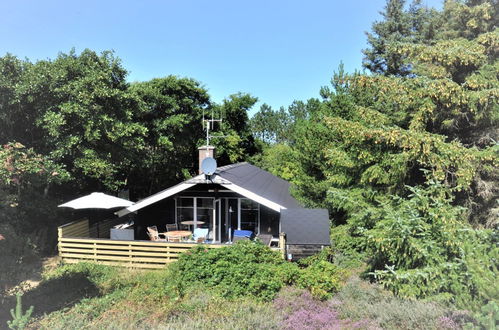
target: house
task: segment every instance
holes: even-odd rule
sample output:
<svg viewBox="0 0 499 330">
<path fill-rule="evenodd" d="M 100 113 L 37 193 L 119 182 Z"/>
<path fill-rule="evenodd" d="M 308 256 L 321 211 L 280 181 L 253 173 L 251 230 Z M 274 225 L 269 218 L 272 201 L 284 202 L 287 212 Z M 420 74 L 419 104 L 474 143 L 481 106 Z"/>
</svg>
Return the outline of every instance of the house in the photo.
<svg viewBox="0 0 499 330">
<path fill-rule="evenodd" d="M 133 205 L 116 212 L 119 217 L 135 213 L 135 234 L 137 238 L 146 238 L 146 227 L 152 225 L 163 227 L 167 224 L 183 225 L 192 228 L 208 228 L 208 242 L 219 244 L 232 242 L 235 230 L 248 230 L 257 235 L 265 234 L 273 236 L 276 241 L 282 232 L 286 235 L 286 250 L 289 258 L 294 259 L 315 253 L 330 244 L 330 223 L 327 209 L 305 209 L 290 195 L 290 183 L 248 163 L 240 163 L 219 167 L 203 172 L 202 165 L 204 161 L 213 160 L 214 148 L 210 146 L 199 147 L 199 175 L 157 193 L 139 201 Z"/>
<path fill-rule="evenodd" d="M 166 189 L 115 212 L 119 216 L 96 222 L 85 218 L 58 227 L 58 250 L 62 261 L 67 263 L 92 262 L 109 265 L 148 269 L 163 268 L 197 245 L 198 240 L 190 239 L 195 229 L 207 233 L 207 237 L 203 236 L 202 243 L 205 249 L 222 248 L 235 241 L 234 236 L 236 230 L 250 232 L 256 235 L 271 235 L 274 239 L 274 249 L 279 250 L 284 258 L 294 260 L 314 254 L 330 244 L 330 225 L 327 209 L 305 209 L 289 194 L 290 183 L 248 163 L 241 163 L 218 167 L 213 159 L 214 147 L 202 147 L 199 152 L 200 175 Z M 187 235 L 184 239 L 150 240 L 146 234 L 147 226 L 155 225 L 163 235 Z M 183 226 L 188 226 L 190 230 L 184 232 L 174 231 L 165 232 L 168 223 L 179 229 Z M 134 227 L 128 226 L 130 218 L 133 218 Z M 123 226 L 124 219 L 128 220 L 128 224 Z"/>
</svg>

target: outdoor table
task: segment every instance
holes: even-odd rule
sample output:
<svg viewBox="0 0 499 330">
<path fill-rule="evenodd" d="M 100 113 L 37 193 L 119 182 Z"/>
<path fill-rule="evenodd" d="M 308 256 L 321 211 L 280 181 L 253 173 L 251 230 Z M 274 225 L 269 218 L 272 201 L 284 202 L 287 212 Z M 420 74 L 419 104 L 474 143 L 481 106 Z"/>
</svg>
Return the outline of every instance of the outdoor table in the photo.
<svg viewBox="0 0 499 330">
<path fill-rule="evenodd" d="M 186 220 L 188 221 L 183 221 L 179 222 L 183 225 L 192 226 L 194 226 L 195 222 L 192 220 Z M 204 221 L 197 221 L 196 223 L 197 225 L 201 225 L 205 223 Z"/>
<path fill-rule="evenodd" d="M 170 231 L 162 233 L 164 235 L 168 238 L 178 238 L 180 239 L 191 236 L 193 232 L 189 231 L 182 230 L 178 230 L 176 231 Z"/>
</svg>

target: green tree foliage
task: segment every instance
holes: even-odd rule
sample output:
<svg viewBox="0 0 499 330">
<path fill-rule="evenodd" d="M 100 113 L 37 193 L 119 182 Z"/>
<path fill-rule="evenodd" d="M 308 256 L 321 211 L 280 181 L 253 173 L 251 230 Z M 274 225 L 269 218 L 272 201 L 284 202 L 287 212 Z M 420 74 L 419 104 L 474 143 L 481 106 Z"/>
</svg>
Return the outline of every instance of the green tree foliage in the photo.
<svg viewBox="0 0 499 330">
<path fill-rule="evenodd" d="M 402 54 L 390 51 L 390 47 L 402 42 L 420 42 L 425 41 L 433 37 L 434 31 L 434 26 L 432 17 L 434 12 L 422 6 L 420 0 L 414 0 L 407 11 L 405 8 L 406 0 L 389 0 L 381 13 L 383 20 L 372 25 L 372 33 L 367 33 L 369 48 L 363 50 L 364 55 L 363 66 L 374 73 L 388 75 L 407 76 L 411 71 L 411 66 L 405 62 L 405 58 Z"/>
<path fill-rule="evenodd" d="M 52 213 L 46 209 L 55 206 L 46 200 L 50 187 L 56 185 L 69 181 L 69 174 L 63 166 L 57 164 L 46 156 L 35 153 L 33 149 L 29 149 L 19 143 L 8 143 L 0 147 L 0 222 L 17 226 L 21 226 L 22 220 L 26 218 L 33 218 L 37 219 L 36 228 L 48 223 L 47 219 L 38 219 L 38 216 Z"/>
<path fill-rule="evenodd" d="M 213 113 L 215 119 L 222 118 L 222 123 L 216 124 L 211 135 L 216 137 L 209 142 L 216 147 L 217 160 L 219 164 L 228 164 L 246 160 L 258 151 L 250 126 L 248 112 L 258 100 L 257 98 L 245 93 L 234 94 L 223 100 L 222 104 L 214 106 Z M 211 119 L 211 113 L 207 112 L 205 116 Z M 200 144 L 206 144 L 203 140 Z"/>
<path fill-rule="evenodd" d="M 436 299 L 451 302 L 462 308 L 472 308 L 477 309 L 485 302 L 499 297 L 499 291 L 495 283 L 498 269 L 496 263 L 489 261 L 496 260 L 499 256 L 498 239 L 497 234 L 487 230 L 476 231 L 460 219 L 464 218 L 463 209 L 451 205 L 452 199 L 444 194 L 445 188 L 434 182 L 427 189 L 411 188 L 411 193 L 407 199 L 395 198 L 388 203 L 380 203 L 378 213 L 372 215 L 375 223 L 373 227 L 365 232 L 368 253 L 374 255 L 371 264 L 375 278 L 386 287 L 402 296 L 417 297 L 425 297 L 432 296 Z"/>
<path fill-rule="evenodd" d="M 277 143 L 282 143 L 288 140 L 289 136 L 288 134 L 292 123 L 291 118 L 287 111 L 282 106 L 278 111 L 274 111 L 271 107 L 266 104 L 263 104 L 258 112 L 252 117 L 250 122 L 253 133 L 255 137 L 268 144 Z"/>
<path fill-rule="evenodd" d="M 376 23 L 373 28 L 380 46 L 371 60 L 373 75 L 347 74 L 340 68 L 331 81 L 332 86 L 321 88 L 322 99 L 294 124 L 285 166 L 279 164 L 281 160 L 277 145 L 264 152 L 260 164 L 283 177 L 287 167 L 295 169 L 295 196 L 309 206 L 327 207 L 336 224 L 346 224 L 342 232 L 351 236 L 341 244 L 347 249 L 356 249 L 369 256 L 369 265 L 372 277 L 400 295 L 444 300 L 464 308 L 477 308 L 488 300 L 497 298 L 499 293 L 492 287 L 496 273 L 497 237 L 483 226 L 491 228 L 497 225 L 499 186 L 498 128 L 499 111 L 497 94 L 499 69 L 497 50 L 498 31 L 491 22 L 497 18 L 496 6 L 480 1 L 461 2 L 447 1 L 442 12 L 427 11 L 415 3 L 406 11 L 402 1 L 388 1 L 385 21 Z M 363 255 L 347 251 L 347 255 Z"/>
<path fill-rule="evenodd" d="M 9 55 L 2 59 L 3 71 L 10 69 L 10 74 L 3 78 L 5 88 L 12 90 L 4 101 L 1 110 L 2 126 L 9 127 L 8 134 L 2 136 L 5 142 L 17 140 L 65 165 L 76 183 L 83 188 L 100 185 L 110 190 L 114 190 L 123 185 L 125 178 L 123 171 L 131 165 L 126 152 L 127 148 L 143 148 L 142 137 L 146 131 L 142 125 L 131 121 L 136 101 L 127 91 L 126 72 L 121 65 L 120 60 L 110 52 L 104 52 L 100 55 L 85 49 L 80 55 L 72 51 L 66 55 L 62 53 L 54 60 L 39 61 L 33 64 L 21 62 Z"/>
<path fill-rule="evenodd" d="M 137 149 L 134 145 L 130 145 L 129 151 L 134 160 L 132 164 L 128 184 L 134 191 L 134 195 L 145 197 L 165 187 L 183 180 L 190 173 L 194 173 L 197 168 L 197 143 L 203 137 L 202 118 L 203 114 L 211 106 L 208 93 L 199 82 L 192 79 L 169 76 L 164 78 L 158 78 L 146 82 L 136 83 L 131 86 L 130 92 L 139 99 L 138 111 L 134 112 L 133 121 L 144 127 L 146 133 L 143 139 L 143 147 Z"/>
</svg>

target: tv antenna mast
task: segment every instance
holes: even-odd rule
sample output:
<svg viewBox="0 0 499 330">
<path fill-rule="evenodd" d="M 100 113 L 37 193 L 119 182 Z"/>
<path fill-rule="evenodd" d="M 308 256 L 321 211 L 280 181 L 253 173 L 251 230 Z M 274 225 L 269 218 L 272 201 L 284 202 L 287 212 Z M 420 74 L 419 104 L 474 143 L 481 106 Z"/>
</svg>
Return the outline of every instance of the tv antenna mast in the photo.
<svg viewBox="0 0 499 330">
<path fill-rule="evenodd" d="M 212 109 L 211 118 L 212 119 L 205 119 L 204 111 L 203 113 L 203 117 L 202 121 L 203 123 L 203 127 L 206 131 L 206 149 L 208 154 L 208 146 L 210 146 L 210 139 L 215 138 L 222 138 L 226 136 L 222 135 L 224 136 L 216 135 L 211 135 L 209 130 L 213 131 L 214 129 L 214 124 L 217 122 L 221 123 L 223 118 L 215 119 L 214 118 L 214 113 Z"/>
</svg>

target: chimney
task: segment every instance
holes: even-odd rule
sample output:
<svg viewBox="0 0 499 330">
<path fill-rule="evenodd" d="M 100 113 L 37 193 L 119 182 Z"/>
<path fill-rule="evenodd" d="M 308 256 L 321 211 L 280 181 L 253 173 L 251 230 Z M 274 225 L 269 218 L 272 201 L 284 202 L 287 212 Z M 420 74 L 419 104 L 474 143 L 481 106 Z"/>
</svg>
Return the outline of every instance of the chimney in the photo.
<svg viewBox="0 0 499 330">
<path fill-rule="evenodd" d="M 213 146 L 203 146 L 198 148 L 199 152 L 199 161 L 198 168 L 199 174 L 203 174 L 201 166 L 203 160 L 208 157 L 215 158 L 215 147 Z"/>
</svg>

